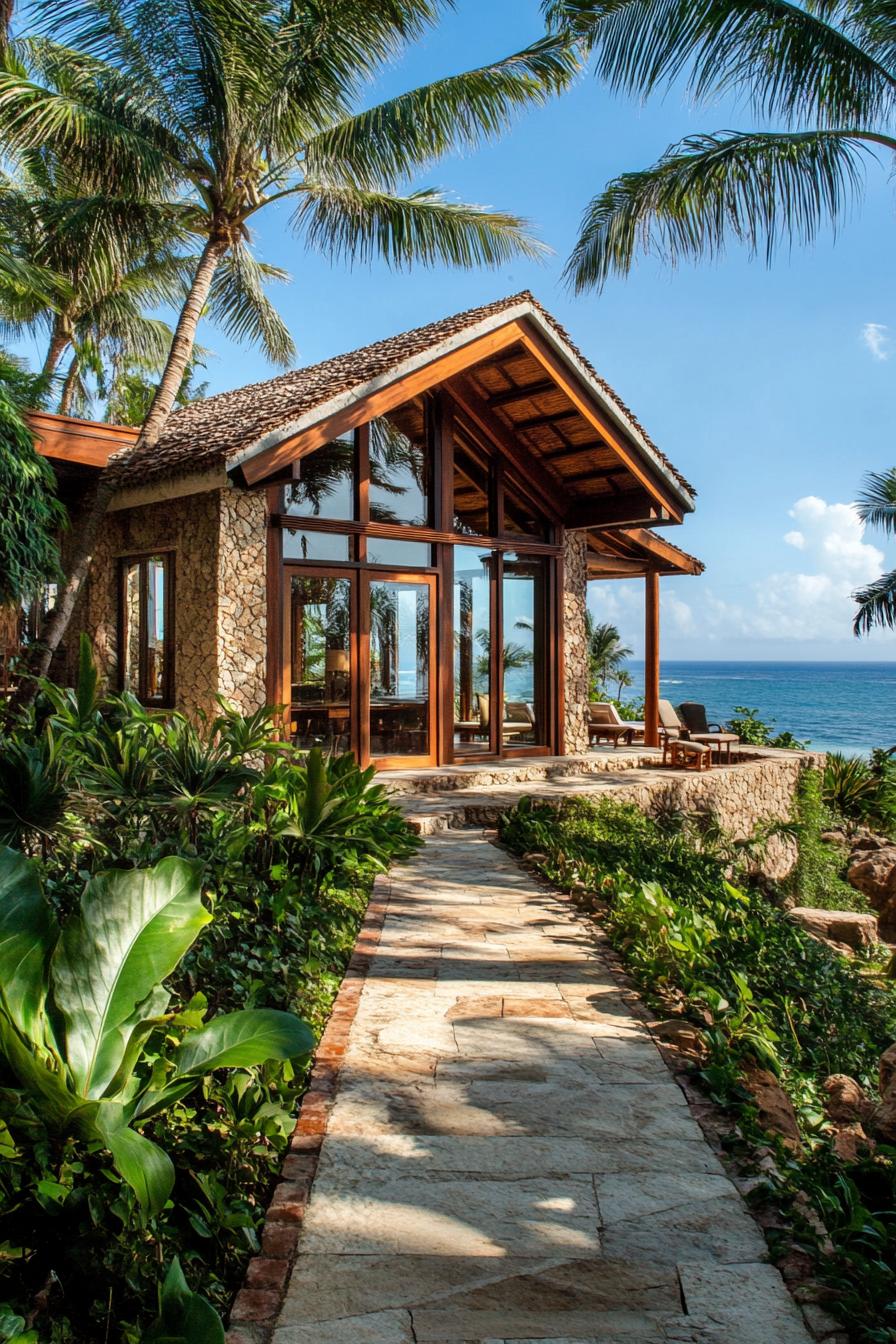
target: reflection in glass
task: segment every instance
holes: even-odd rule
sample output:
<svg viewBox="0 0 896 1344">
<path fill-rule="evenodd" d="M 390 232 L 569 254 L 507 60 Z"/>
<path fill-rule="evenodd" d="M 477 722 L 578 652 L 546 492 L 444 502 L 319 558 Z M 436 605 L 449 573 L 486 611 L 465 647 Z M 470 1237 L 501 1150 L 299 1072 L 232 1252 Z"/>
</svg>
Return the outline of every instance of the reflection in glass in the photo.
<svg viewBox="0 0 896 1344">
<path fill-rule="evenodd" d="M 389 523 L 395 522 L 415 526 L 428 526 L 430 522 L 430 464 L 427 438 L 426 405 L 419 397 L 370 423 L 370 469 L 369 500 L 371 521 Z"/>
<path fill-rule="evenodd" d="M 495 569 L 493 557 L 466 546 L 456 546 L 454 552 L 454 746 L 458 753 L 488 752 L 490 746 L 489 719 L 491 676 L 491 575 Z"/>
<path fill-rule="evenodd" d="M 431 566 L 432 561 L 432 549 L 429 543 L 421 542 L 408 542 L 387 538 L 368 536 L 367 543 L 367 561 L 371 564 L 389 565 L 398 568 L 418 568 Z"/>
<path fill-rule="evenodd" d="M 168 560 L 163 556 L 150 556 L 126 562 L 123 577 L 121 624 L 120 682 L 122 689 L 130 691 L 147 705 L 163 705 L 169 692 L 167 661 L 170 655 L 166 633 L 166 586 L 168 579 Z"/>
<path fill-rule="evenodd" d="M 453 520 L 454 531 L 467 535 L 489 535 L 489 479 L 488 466 L 480 462 L 475 454 L 469 451 L 458 441 L 455 446 L 454 463 L 454 487 Z"/>
<path fill-rule="evenodd" d="M 384 580 L 370 583 L 370 728 L 371 754 L 375 756 L 428 756 L 430 752 L 429 727 L 430 585 Z"/>
<path fill-rule="evenodd" d="M 142 562 L 136 561 L 127 565 L 124 582 L 124 599 L 121 660 L 121 688 L 140 696 L 140 595 Z"/>
<path fill-rule="evenodd" d="M 351 742 L 350 618 L 351 588 L 350 579 L 317 578 L 294 575 L 291 581 L 291 722 L 294 744 L 304 750 L 317 745 L 328 751 L 341 752 L 349 750 Z"/>
<path fill-rule="evenodd" d="M 351 558 L 350 545 L 350 538 L 343 534 L 312 531 L 300 531 L 296 529 L 283 529 L 283 560 L 339 561 L 344 562 Z"/>
<path fill-rule="evenodd" d="M 355 511 L 355 452 L 353 431 L 327 444 L 298 460 L 295 466 L 299 478 L 284 489 L 284 513 L 300 516 L 319 516 L 336 520 L 353 519 Z"/>
<path fill-rule="evenodd" d="M 504 556 L 502 598 L 504 633 L 504 701 L 502 721 L 502 740 L 506 747 L 540 744 L 545 741 L 543 694 L 545 658 L 543 645 L 545 572 L 543 558 L 515 555 L 511 553 Z"/>
<path fill-rule="evenodd" d="M 166 646 L 165 631 L 165 561 L 159 557 L 151 557 L 146 562 L 146 682 L 144 697 L 148 703 L 160 702 L 164 699 Z"/>
</svg>

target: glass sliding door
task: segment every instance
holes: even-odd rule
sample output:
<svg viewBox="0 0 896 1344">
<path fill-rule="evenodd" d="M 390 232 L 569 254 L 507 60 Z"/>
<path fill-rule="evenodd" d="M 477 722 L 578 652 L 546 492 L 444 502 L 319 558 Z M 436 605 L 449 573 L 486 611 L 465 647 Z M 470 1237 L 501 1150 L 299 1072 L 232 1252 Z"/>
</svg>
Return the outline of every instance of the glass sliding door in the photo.
<svg viewBox="0 0 896 1344">
<path fill-rule="evenodd" d="M 365 575 L 366 595 L 368 737 L 370 756 L 383 764 L 429 764 L 435 761 L 433 631 L 435 607 L 435 577 Z"/>
<path fill-rule="evenodd" d="M 501 604 L 503 631 L 502 661 L 503 673 L 503 710 L 501 726 L 501 743 L 505 750 L 545 745 L 549 740 L 545 699 L 545 675 L 547 662 L 544 636 L 545 630 L 546 570 L 544 557 L 509 553 L 503 555 Z"/>
<path fill-rule="evenodd" d="M 454 551 L 453 624 L 454 654 L 454 707 L 453 743 L 455 755 L 480 755 L 495 751 L 491 731 L 491 690 L 493 657 L 492 618 L 492 583 L 495 570 L 494 553 L 484 554 L 475 547 L 457 546 Z"/>
<path fill-rule="evenodd" d="M 292 571 L 287 588 L 287 671 L 290 689 L 290 736 L 297 747 L 307 749 L 317 746 L 328 752 L 340 753 L 352 749 L 353 687 L 351 637 L 354 580 L 352 576 Z"/>
</svg>

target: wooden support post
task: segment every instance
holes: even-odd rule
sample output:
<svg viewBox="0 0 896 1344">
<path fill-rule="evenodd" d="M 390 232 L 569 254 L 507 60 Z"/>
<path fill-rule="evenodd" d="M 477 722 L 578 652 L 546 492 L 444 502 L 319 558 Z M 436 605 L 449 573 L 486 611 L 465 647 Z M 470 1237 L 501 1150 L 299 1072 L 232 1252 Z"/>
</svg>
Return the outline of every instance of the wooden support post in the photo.
<svg viewBox="0 0 896 1344">
<path fill-rule="evenodd" d="M 659 745 L 659 608 L 659 573 L 655 570 L 648 570 L 645 577 L 645 706 L 644 710 L 645 728 L 645 745 L 655 747 Z"/>
</svg>

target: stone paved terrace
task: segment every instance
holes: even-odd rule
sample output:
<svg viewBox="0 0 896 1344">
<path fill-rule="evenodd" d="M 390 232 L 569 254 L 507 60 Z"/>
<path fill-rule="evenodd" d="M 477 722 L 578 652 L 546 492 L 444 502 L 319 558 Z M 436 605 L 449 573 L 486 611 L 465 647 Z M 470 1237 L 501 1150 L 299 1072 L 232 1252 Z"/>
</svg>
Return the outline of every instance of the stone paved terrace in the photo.
<svg viewBox="0 0 896 1344">
<path fill-rule="evenodd" d="M 685 1344 L 810 1344 L 802 1317 L 767 1257 L 763 1238 L 710 1148 L 644 1025 L 632 1013 L 584 918 L 543 888 L 480 832 L 454 829 L 432 836 L 412 862 L 394 873 L 382 938 L 360 994 L 284 1305 L 272 1339 L 279 1344 Z"/>
</svg>

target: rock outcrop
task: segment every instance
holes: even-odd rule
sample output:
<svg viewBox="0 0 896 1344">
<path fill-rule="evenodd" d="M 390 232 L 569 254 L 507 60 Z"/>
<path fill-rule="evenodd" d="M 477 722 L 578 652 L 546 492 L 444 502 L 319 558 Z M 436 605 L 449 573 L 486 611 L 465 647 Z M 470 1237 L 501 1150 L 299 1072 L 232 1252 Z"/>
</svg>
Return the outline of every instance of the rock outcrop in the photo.
<svg viewBox="0 0 896 1344">
<path fill-rule="evenodd" d="M 896 845 L 880 837 L 869 835 L 860 837 L 853 848 L 846 876 L 849 884 L 865 895 L 878 915 L 880 936 L 885 941 L 896 941 Z"/>
<path fill-rule="evenodd" d="M 826 942 L 843 945 L 853 950 L 874 946 L 878 941 L 878 920 L 874 914 L 845 911 L 833 911 L 808 907 L 794 907 L 788 912 L 788 916 L 813 936 Z"/>
</svg>

